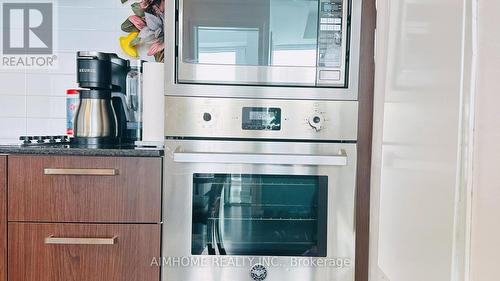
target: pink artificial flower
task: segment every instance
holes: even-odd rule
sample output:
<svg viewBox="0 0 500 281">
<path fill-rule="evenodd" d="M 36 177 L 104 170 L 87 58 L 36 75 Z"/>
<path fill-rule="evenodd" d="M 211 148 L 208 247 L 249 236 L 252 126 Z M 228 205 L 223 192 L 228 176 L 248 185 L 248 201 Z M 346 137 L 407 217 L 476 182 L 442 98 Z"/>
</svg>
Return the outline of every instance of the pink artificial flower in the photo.
<svg viewBox="0 0 500 281">
<path fill-rule="evenodd" d="M 156 41 L 151 45 L 151 46 L 147 54 L 148 56 L 152 56 L 158 53 L 163 50 L 164 50 L 165 44 L 164 46 L 164 42 Z"/>
<path fill-rule="evenodd" d="M 161 0 L 160 3 L 157 8 L 158 8 L 159 12 L 158 14 L 163 14 L 165 11 L 165 0 Z"/>
<path fill-rule="evenodd" d="M 143 0 L 140 2 L 140 6 L 143 10 L 148 8 L 152 3 L 153 5 L 154 0 Z"/>
<path fill-rule="evenodd" d="M 136 15 L 133 15 L 128 18 L 129 20 L 137 29 L 142 30 L 146 25 L 146 23 L 143 18 L 140 17 Z"/>
<path fill-rule="evenodd" d="M 153 5 L 153 9 L 155 14 L 158 15 L 162 14 L 164 12 L 160 9 L 162 8 L 156 5 Z"/>
<path fill-rule="evenodd" d="M 162 13 L 164 13 L 165 9 L 165 0 L 161 0 L 160 7 L 161 14 Z"/>
</svg>

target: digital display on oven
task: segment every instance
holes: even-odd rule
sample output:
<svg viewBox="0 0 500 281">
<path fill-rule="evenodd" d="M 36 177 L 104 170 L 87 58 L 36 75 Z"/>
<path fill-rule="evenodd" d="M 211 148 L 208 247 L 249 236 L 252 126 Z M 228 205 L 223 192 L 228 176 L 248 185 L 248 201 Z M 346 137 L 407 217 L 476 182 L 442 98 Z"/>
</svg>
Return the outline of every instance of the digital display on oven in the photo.
<svg viewBox="0 0 500 281">
<path fill-rule="evenodd" d="M 242 110 L 242 130 L 250 130 L 277 131 L 281 130 L 281 108 L 251 107 L 244 107 Z"/>
</svg>

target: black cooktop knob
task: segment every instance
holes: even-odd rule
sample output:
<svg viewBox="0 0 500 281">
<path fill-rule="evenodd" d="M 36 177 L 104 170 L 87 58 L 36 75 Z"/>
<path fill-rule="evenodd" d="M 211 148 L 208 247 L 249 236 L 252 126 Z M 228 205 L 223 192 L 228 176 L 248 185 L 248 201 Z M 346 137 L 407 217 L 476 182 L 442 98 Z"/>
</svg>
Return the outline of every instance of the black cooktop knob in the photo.
<svg viewBox="0 0 500 281">
<path fill-rule="evenodd" d="M 31 142 L 32 138 L 28 136 L 22 136 L 18 139 L 24 142 L 22 143 L 24 144 L 29 144 Z"/>
</svg>

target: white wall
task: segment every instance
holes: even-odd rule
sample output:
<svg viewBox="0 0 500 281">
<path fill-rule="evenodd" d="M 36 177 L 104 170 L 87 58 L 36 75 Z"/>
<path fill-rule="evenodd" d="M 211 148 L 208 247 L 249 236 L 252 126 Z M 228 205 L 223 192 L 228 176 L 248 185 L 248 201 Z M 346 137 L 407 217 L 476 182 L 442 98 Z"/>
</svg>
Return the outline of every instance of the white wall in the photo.
<svg viewBox="0 0 500 281">
<path fill-rule="evenodd" d="M 465 211 L 466 203 L 457 191 L 463 188 L 461 184 L 463 134 L 464 83 L 462 63 L 467 63 L 464 59 L 464 22 L 466 18 L 463 5 L 471 1 L 443 0 L 387 0 L 378 2 L 375 114 L 372 203 L 371 264 L 370 280 L 415 281 L 440 281 L 463 280 L 463 255 L 465 244 Z"/>
<path fill-rule="evenodd" d="M 500 123 L 500 36 L 498 20 L 500 13 L 500 1 L 478 1 L 478 67 L 476 94 L 476 124 L 475 133 L 473 203 L 471 274 L 471 281 L 486 281 L 499 280 L 500 250 Z"/>
<path fill-rule="evenodd" d="M 76 87 L 76 68 L 75 55 L 77 50 L 97 50 L 109 52 L 117 52 L 121 56 L 125 57 L 121 51 L 117 40 L 123 33 L 120 29 L 121 24 L 132 12 L 128 4 L 123 6 L 120 0 L 55 0 L 55 9 L 57 24 L 54 31 L 57 39 L 55 53 L 58 57 L 59 69 L 47 70 L 40 70 L 16 71 L 0 69 L 0 143 L 6 143 L 17 142 L 17 138 L 21 135 L 37 135 L 66 134 L 65 95 L 67 89 Z M 0 4 L 15 2 L 33 2 L 21 0 L 0 0 Z"/>
</svg>

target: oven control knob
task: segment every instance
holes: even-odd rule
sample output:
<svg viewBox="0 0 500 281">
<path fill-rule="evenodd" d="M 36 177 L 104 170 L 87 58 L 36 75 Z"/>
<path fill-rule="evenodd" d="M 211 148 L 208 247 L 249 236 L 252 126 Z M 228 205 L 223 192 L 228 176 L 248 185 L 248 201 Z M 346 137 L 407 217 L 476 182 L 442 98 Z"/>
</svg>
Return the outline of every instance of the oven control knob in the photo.
<svg viewBox="0 0 500 281">
<path fill-rule="evenodd" d="M 316 113 L 310 116 L 308 121 L 310 126 L 315 130 L 318 131 L 322 130 L 324 127 L 324 117 L 320 114 Z"/>
<path fill-rule="evenodd" d="M 212 120 L 212 115 L 210 113 L 206 112 L 203 114 L 203 120 L 207 122 L 208 122 Z"/>
</svg>

